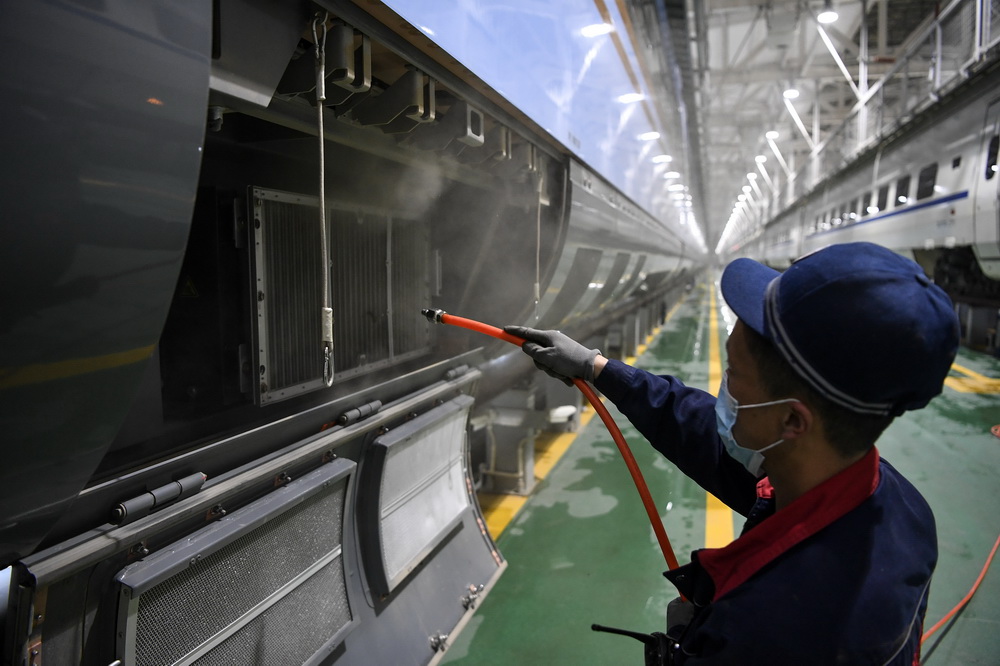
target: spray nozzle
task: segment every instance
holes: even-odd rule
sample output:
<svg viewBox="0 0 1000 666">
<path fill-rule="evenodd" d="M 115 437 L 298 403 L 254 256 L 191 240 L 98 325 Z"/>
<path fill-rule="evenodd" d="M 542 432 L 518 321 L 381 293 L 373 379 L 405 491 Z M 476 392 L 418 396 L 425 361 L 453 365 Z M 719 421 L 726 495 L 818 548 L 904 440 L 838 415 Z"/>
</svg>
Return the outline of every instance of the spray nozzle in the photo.
<svg viewBox="0 0 1000 666">
<path fill-rule="evenodd" d="M 434 323 L 443 323 L 442 317 L 447 313 L 440 309 L 433 309 L 427 308 L 421 310 L 421 314 L 422 314 L 427 318 L 429 322 Z"/>
</svg>

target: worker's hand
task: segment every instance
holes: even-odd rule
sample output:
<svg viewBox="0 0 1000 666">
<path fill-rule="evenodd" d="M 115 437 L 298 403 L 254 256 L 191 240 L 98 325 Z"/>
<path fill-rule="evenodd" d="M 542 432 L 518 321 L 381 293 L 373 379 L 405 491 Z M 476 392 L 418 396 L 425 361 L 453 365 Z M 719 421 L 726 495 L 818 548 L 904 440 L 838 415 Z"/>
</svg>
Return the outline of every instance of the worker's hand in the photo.
<svg viewBox="0 0 1000 666">
<path fill-rule="evenodd" d="M 573 378 L 581 378 L 587 381 L 594 381 L 594 361 L 600 352 L 596 349 L 589 349 L 558 331 L 554 330 L 540 330 L 519 326 L 507 326 L 503 329 L 506 333 L 526 339 L 521 349 L 532 358 L 539 369 L 571 386 Z"/>
</svg>

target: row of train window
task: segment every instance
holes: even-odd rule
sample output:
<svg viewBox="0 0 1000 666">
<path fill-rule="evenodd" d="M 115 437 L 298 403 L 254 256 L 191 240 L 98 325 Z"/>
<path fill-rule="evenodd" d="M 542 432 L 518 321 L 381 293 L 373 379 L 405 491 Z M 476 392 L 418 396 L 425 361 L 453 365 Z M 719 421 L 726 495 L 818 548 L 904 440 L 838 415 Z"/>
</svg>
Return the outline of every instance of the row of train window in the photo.
<svg viewBox="0 0 1000 666">
<path fill-rule="evenodd" d="M 855 223 L 860 219 L 889 209 L 889 192 L 891 183 L 885 183 L 876 192 L 867 191 L 859 198 L 855 198 L 816 217 L 812 231 L 817 232 Z M 915 199 L 910 199 L 911 175 L 907 173 L 896 180 L 892 208 L 901 207 L 913 201 L 919 201 L 933 196 L 939 165 L 935 162 L 923 168 L 918 175 Z M 958 167 L 961 158 L 956 158 L 953 167 Z"/>
<path fill-rule="evenodd" d="M 815 233 L 854 223 L 863 218 L 889 209 L 889 192 L 891 183 L 886 183 L 876 191 L 867 191 L 859 198 L 854 199 L 817 216 L 809 233 Z M 918 174 L 915 198 L 910 199 L 911 174 L 906 174 L 896 180 L 892 207 L 897 208 L 913 202 L 929 198 L 934 194 L 939 163 L 935 162 L 924 167 Z M 1000 152 L 1000 135 L 995 135 L 988 146 L 986 165 L 984 175 L 986 180 L 991 180 L 998 172 L 998 152 Z M 952 169 L 958 168 L 961 163 L 961 156 L 952 159 Z"/>
</svg>

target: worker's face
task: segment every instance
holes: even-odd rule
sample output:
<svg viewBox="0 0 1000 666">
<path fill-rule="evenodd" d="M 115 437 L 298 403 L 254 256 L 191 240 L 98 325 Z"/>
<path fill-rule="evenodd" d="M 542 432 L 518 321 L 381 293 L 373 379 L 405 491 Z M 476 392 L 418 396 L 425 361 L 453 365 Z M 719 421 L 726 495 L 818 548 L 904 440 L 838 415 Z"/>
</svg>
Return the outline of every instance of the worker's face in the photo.
<svg viewBox="0 0 1000 666">
<path fill-rule="evenodd" d="M 746 326 L 742 321 L 738 321 L 726 344 L 728 360 L 728 390 L 740 405 L 753 405 L 787 397 L 769 395 L 762 385 L 756 361 L 750 353 L 746 339 Z M 742 447 L 756 450 L 765 447 L 781 438 L 783 427 L 783 416 L 787 411 L 781 404 L 756 408 L 738 410 L 736 423 L 733 428 L 733 436 Z"/>
</svg>

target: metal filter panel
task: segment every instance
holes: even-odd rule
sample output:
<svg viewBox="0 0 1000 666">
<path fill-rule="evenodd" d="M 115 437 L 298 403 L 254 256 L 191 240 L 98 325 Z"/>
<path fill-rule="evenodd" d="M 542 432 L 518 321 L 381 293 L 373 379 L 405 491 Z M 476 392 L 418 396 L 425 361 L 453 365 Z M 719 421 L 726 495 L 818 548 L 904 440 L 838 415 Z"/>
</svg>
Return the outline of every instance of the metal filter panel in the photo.
<svg viewBox="0 0 1000 666">
<path fill-rule="evenodd" d="M 331 233 L 331 271 L 335 321 L 334 346 L 338 378 L 342 379 L 399 362 L 427 350 L 430 342 L 427 322 L 415 314 L 429 301 L 429 242 L 426 224 L 392 216 L 388 212 L 369 209 L 334 209 L 330 210 Z"/>
<path fill-rule="evenodd" d="M 128 665 L 259 663 L 301 663 L 333 646 L 354 620 L 346 591 L 342 544 L 344 512 L 350 470 L 355 466 L 349 461 L 335 461 L 144 560 L 125 568 L 117 577 L 122 585 L 120 658 Z M 274 662 L 265 655 L 281 655 Z"/>
<path fill-rule="evenodd" d="M 428 350 L 429 344 L 428 324 L 416 314 L 429 300 L 429 238 L 426 224 L 391 214 L 388 210 L 332 202 L 328 204 L 330 289 L 334 318 L 334 381 L 341 380 L 398 363 Z M 320 317 L 322 294 L 322 272 L 317 197 L 252 188 L 252 205 L 254 209 L 256 330 L 261 403 L 285 399 L 323 386 Z"/>
<path fill-rule="evenodd" d="M 317 198 L 253 188 L 252 194 L 255 246 L 255 283 L 257 309 L 256 328 L 260 388 L 259 399 L 263 403 L 287 398 L 323 386 L 322 330 L 321 326 L 322 282 L 321 249 Z"/>
<path fill-rule="evenodd" d="M 457 524 L 470 505 L 469 492 L 466 480 L 466 422 L 473 398 L 462 395 L 377 438 L 366 451 L 361 491 L 364 495 L 359 501 L 359 521 L 366 550 L 370 582 L 377 593 L 387 595 L 413 572 Z"/>
</svg>

